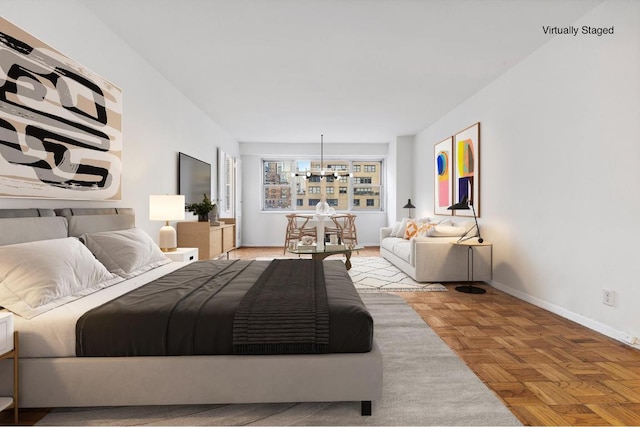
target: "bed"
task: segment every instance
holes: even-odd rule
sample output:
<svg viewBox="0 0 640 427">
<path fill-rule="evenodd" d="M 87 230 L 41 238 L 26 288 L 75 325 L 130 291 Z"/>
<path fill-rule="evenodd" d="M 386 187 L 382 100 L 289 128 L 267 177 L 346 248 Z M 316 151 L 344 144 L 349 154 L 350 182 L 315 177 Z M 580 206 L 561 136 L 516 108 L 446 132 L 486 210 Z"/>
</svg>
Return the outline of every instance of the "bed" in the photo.
<svg viewBox="0 0 640 427">
<path fill-rule="evenodd" d="M 355 336 L 364 333 L 357 327 L 349 333 L 348 322 L 339 324 L 336 317 L 360 308 L 348 307 L 338 314 L 335 308 L 359 298 L 341 261 L 325 261 L 323 272 L 329 304 L 329 328 L 334 327 L 337 337 L 328 340 L 330 353 L 294 354 L 233 354 L 234 346 L 222 350 L 172 351 L 158 356 L 152 351 L 142 356 L 123 348 L 122 354 L 88 353 L 88 357 L 78 357 L 78 320 L 89 312 L 102 310 L 103 304 L 119 296 L 139 292 L 173 275 L 181 275 L 195 264 L 172 262 L 159 259 L 127 278 L 128 270 L 108 277 L 85 295 L 76 296 L 44 311 L 22 313 L 18 305 L 4 304 L 24 315 L 14 315 L 15 330 L 20 331 L 20 407 L 64 407 L 191 404 L 347 401 L 359 402 L 362 414 L 371 414 L 373 402 L 382 396 L 382 355 L 372 336 L 367 348 L 350 348 Z M 0 211 L 0 251 L 5 250 L 2 262 L 6 266 L 11 257 L 21 257 L 15 248 L 58 245 L 61 258 L 93 244 L 89 238 L 82 248 L 76 248 L 76 239 L 129 232 L 135 230 L 135 213 L 129 209 L 12 209 Z M 209 269 L 263 270 L 268 262 L 246 262 L 240 267 L 232 261 L 204 261 Z M 91 251 L 108 266 L 109 261 L 101 258 L 114 252 L 109 245 Z M 0 363 L 0 378 L 10 378 L 12 368 L 11 360 Z M 0 395 L 11 394 L 11 382 L 3 381 L 0 385 Z M 227 297 L 238 292 L 238 287 L 246 287 L 246 278 L 226 293 Z M 219 302 L 214 311 L 224 307 Z"/>
</svg>

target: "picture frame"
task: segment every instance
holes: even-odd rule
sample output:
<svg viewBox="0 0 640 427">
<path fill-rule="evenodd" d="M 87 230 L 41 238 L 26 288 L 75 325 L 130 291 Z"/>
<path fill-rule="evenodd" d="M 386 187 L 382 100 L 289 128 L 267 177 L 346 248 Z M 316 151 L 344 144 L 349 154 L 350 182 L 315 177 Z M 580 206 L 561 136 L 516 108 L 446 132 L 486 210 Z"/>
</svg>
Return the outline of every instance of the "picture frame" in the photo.
<svg viewBox="0 0 640 427">
<path fill-rule="evenodd" d="M 453 215 L 453 211 L 447 209 L 453 202 L 453 135 L 440 142 L 434 144 L 434 213 L 437 215 Z"/>
<path fill-rule="evenodd" d="M 0 16 L 0 58 L 0 81 L 5 81 L 0 90 L 0 143 L 4 147 L 0 152 L 0 197 L 22 198 L 117 201 L 122 199 L 122 90 L 118 87 Z"/>
<path fill-rule="evenodd" d="M 478 122 L 462 130 L 454 135 L 454 159 L 453 170 L 454 176 L 453 181 L 453 194 L 454 198 L 453 203 L 462 202 L 466 196 L 473 206 L 476 217 L 480 217 L 480 123 Z M 473 217 L 473 213 L 471 209 L 468 210 L 455 210 L 454 216 Z"/>
</svg>

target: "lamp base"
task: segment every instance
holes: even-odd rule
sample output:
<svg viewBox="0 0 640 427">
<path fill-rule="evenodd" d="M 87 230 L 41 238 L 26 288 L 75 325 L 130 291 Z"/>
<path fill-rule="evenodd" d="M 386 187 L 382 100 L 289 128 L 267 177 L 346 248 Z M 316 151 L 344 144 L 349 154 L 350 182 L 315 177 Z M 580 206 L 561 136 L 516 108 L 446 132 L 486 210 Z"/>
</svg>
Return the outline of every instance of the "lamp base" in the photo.
<svg viewBox="0 0 640 427">
<path fill-rule="evenodd" d="M 167 225 L 160 228 L 159 241 L 158 245 L 163 252 L 168 252 L 175 251 L 177 247 L 177 233 L 174 227 Z"/>
<path fill-rule="evenodd" d="M 470 284 L 469 285 L 459 286 L 455 288 L 456 291 L 465 293 L 476 294 L 482 294 L 486 293 L 486 290 L 482 288 L 474 287 Z"/>
</svg>

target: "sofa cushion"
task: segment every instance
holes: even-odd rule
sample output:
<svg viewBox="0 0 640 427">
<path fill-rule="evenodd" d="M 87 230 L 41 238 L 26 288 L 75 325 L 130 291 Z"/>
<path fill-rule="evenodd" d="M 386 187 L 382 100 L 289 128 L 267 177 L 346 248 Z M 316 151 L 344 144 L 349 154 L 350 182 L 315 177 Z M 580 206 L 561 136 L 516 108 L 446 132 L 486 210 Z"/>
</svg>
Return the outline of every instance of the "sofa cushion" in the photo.
<svg viewBox="0 0 640 427">
<path fill-rule="evenodd" d="M 411 252 L 411 246 L 413 243 L 409 240 L 400 239 L 402 240 L 397 243 L 394 247 L 393 253 L 397 256 L 402 259 L 406 262 L 411 264 L 410 260 Z"/>
<path fill-rule="evenodd" d="M 406 240 L 402 238 L 396 237 L 388 237 L 381 240 L 381 247 L 401 258 L 408 263 L 410 262 L 411 248 L 412 243 L 411 240 Z"/>
<path fill-rule="evenodd" d="M 391 252 L 394 252 L 394 248 L 396 244 L 403 241 L 403 239 L 402 238 L 394 237 L 388 237 L 383 239 L 382 238 L 381 245 L 382 247 L 387 250 Z"/>
</svg>

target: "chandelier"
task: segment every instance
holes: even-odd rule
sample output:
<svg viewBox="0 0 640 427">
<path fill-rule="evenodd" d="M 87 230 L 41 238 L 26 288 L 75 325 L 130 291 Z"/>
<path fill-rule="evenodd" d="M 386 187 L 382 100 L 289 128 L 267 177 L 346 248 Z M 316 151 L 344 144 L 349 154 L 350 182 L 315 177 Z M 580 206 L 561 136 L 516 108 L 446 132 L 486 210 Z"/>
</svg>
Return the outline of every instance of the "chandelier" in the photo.
<svg viewBox="0 0 640 427">
<path fill-rule="evenodd" d="M 353 173 L 349 172 L 342 172 L 333 170 L 329 170 L 325 169 L 324 160 L 324 149 L 323 134 L 321 134 L 320 166 L 320 171 L 314 171 L 308 170 L 305 172 L 295 172 L 290 175 L 293 177 L 302 177 L 306 179 L 313 177 L 320 177 L 320 180 L 323 180 L 327 176 L 333 176 L 334 178 L 347 177 L 353 177 Z"/>
</svg>

